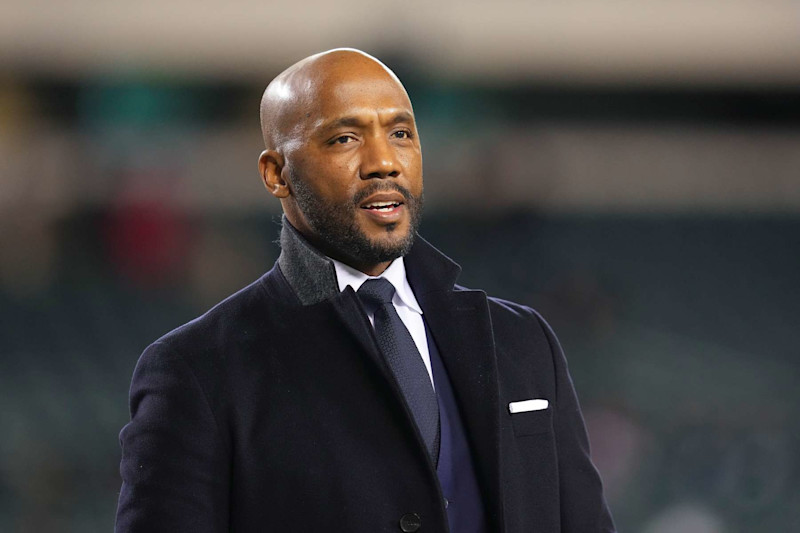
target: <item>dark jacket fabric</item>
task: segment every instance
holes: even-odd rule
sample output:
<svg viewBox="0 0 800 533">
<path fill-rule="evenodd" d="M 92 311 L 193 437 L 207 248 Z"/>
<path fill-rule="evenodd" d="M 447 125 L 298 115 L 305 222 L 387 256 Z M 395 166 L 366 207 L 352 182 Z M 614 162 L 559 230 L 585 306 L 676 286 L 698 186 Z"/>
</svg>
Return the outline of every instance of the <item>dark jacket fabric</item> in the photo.
<svg viewBox="0 0 800 533">
<path fill-rule="evenodd" d="M 446 369 L 429 330 L 426 332 L 436 393 L 439 405 L 440 423 L 440 450 L 437 466 L 437 474 L 442 492 L 445 498 L 445 505 L 450 533 L 490 533 L 486 520 L 484 499 L 482 495 L 468 436 Z"/>
<path fill-rule="evenodd" d="M 158 340 L 144 351 L 135 369 L 130 392 L 131 421 L 120 432 L 122 485 L 116 519 L 117 532 L 314 532 L 319 531 L 394 532 L 418 525 L 421 532 L 448 532 L 447 512 L 438 476 L 394 379 L 379 352 L 369 321 L 352 289 L 330 292 L 330 268 L 292 259 L 292 249 L 282 236 L 283 254 L 272 271 L 199 317 Z M 420 237 L 405 260 L 408 277 L 446 372 L 472 453 L 489 532 L 609 532 L 614 530 L 597 472 L 591 462 L 585 428 L 564 356 L 551 329 L 534 310 L 455 285 L 460 268 Z M 509 414 L 508 403 L 535 398 L 548 399 L 546 410 Z M 320 290 L 320 272 L 328 278 Z"/>
</svg>

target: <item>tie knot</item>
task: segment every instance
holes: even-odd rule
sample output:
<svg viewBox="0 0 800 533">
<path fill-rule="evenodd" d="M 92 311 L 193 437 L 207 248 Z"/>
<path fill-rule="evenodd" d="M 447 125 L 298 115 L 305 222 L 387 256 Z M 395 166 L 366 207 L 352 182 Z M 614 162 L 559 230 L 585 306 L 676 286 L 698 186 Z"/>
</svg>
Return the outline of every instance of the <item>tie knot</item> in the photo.
<svg viewBox="0 0 800 533">
<path fill-rule="evenodd" d="M 395 288 L 389 281 L 384 278 L 378 278 L 376 279 L 369 279 L 362 284 L 357 293 L 363 304 L 371 310 L 384 304 L 391 303 L 393 297 L 395 293 Z"/>
</svg>

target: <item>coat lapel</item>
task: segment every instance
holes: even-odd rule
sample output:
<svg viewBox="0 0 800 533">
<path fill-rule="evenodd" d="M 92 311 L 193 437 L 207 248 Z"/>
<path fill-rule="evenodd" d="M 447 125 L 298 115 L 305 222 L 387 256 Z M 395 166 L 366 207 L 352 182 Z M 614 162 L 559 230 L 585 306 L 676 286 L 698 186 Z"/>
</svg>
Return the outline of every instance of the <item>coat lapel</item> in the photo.
<svg viewBox="0 0 800 533">
<path fill-rule="evenodd" d="M 418 298 L 427 322 L 446 368 L 459 405 L 469 437 L 486 502 L 487 515 L 494 526 L 491 530 L 504 531 L 500 476 L 499 409 L 497 368 L 488 306 L 485 293 L 481 291 L 446 291 L 427 293 Z"/>
<path fill-rule="evenodd" d="M 262 279 L 268 291 L 276 296 L 282 301 L 293 306 L 293 313 L 300 324 L 304 322 L 303 313 L 317 313 L 321 307 L 333 311 L 338 325 L 343 326 L 342 330 L 354 339 L 371 361 L 379 367 L 383 375 L 390 381 L 390 372 L 380 352 L 374 337 L 374 333 L 353 289 L 349 286 L 343 292 L 334 294 L 325 300 L 309 305 L 303 305 L 296 293 L 278 265 L 271 270 Z"/>
<path fill-rule="evenodd" d="M 374 337 L 374 330 L 370 327 L 369 320 L 359 302 L 354 290 L 348 286 L 342 293 L 333 299 L 332 304 L 339 320 L 369 356 L 384 372 L 387 377 L 388 368 L 380 352 Z"/>
<path fill-rule="evenodd" d="M 406 260 L 407 275 L 448 373 L 469 438 L 486 505 L 487 515 L 494 531 L 504 531 L 502 486 L 500 478 L 500 423 L 498 374 L 493 333 L 486 294 L 482 291 L 466 290 L 454 287 L 461 268 L 419 236 Z"/>
</svg>

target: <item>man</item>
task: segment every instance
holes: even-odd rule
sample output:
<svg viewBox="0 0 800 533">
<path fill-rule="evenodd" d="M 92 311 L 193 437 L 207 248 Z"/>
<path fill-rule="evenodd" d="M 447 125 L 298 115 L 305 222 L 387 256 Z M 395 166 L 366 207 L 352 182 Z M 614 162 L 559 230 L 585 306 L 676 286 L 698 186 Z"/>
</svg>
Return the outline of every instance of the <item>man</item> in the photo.
<svg viewBox="0 0 800 533">
<path fill-rule="evenodd" d="M 340 49 L 312 56 L 289 68 L 269 84 L 262 101 L 261 116 L 265 147 L 258 164 L 266 188 L 280 200 L 284 213 L 280 256 L 275 267 L 259 280 L 147 348 L 136 367 L 130 393 L 131 421 L 121 432 L 123 482 L 117 516 L 117 531 L 252 531 L 309 532 L 316 531 L 589 532 L 614 530 L 598 475 L 591 462 L 583 421 L 561 349 L 551 330 L 533 310 L 455 285 L 460 268 L 417 235 L 423 192 L 420 144 L 410 100 L 396 76 L 376 59 L 356 50 Z"/>
</svg>

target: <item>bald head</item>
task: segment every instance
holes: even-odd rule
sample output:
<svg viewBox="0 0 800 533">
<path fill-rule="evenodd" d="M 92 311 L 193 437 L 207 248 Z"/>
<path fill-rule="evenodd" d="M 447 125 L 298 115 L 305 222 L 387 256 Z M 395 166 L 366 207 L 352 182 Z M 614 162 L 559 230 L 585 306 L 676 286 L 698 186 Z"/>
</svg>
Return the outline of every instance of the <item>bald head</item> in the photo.
<svg viewBox="0 0 800 533">
<path fill-rule="evenodd" d="M 305 127 L 319 115 L 330 95 L 342 84 L 362 84 L 365 91 L 369 91 L 369 82 L 395 83 L 405 95 L 405 90 L 396 75 L 387 67 L 377 59 L 359 50 L 344 48 L 331 50 L 310 56 L 296 63 L 281 73 L 268 85 L 261 100 L 260 113 L 262 133 L 266 149 L 281 152 L 289 145 L 303 140 Z"/>
<path fill-rule="evenodd" d="M 261 103 L 261 124 L 266 148 L 259 157 L 259 171 L 267 191 L 280 200 L 287 221 L 324 254 L 372 275 L 382 272 L 392 260 L 407 253 L 413 241 L 422 206 L 422 156 L 413 110 L 406 91 L 395 75 L 377 59 L 355 49 L 336 49 L 309 57 L 288 68 L 268 85 Z"/>
</svg>

